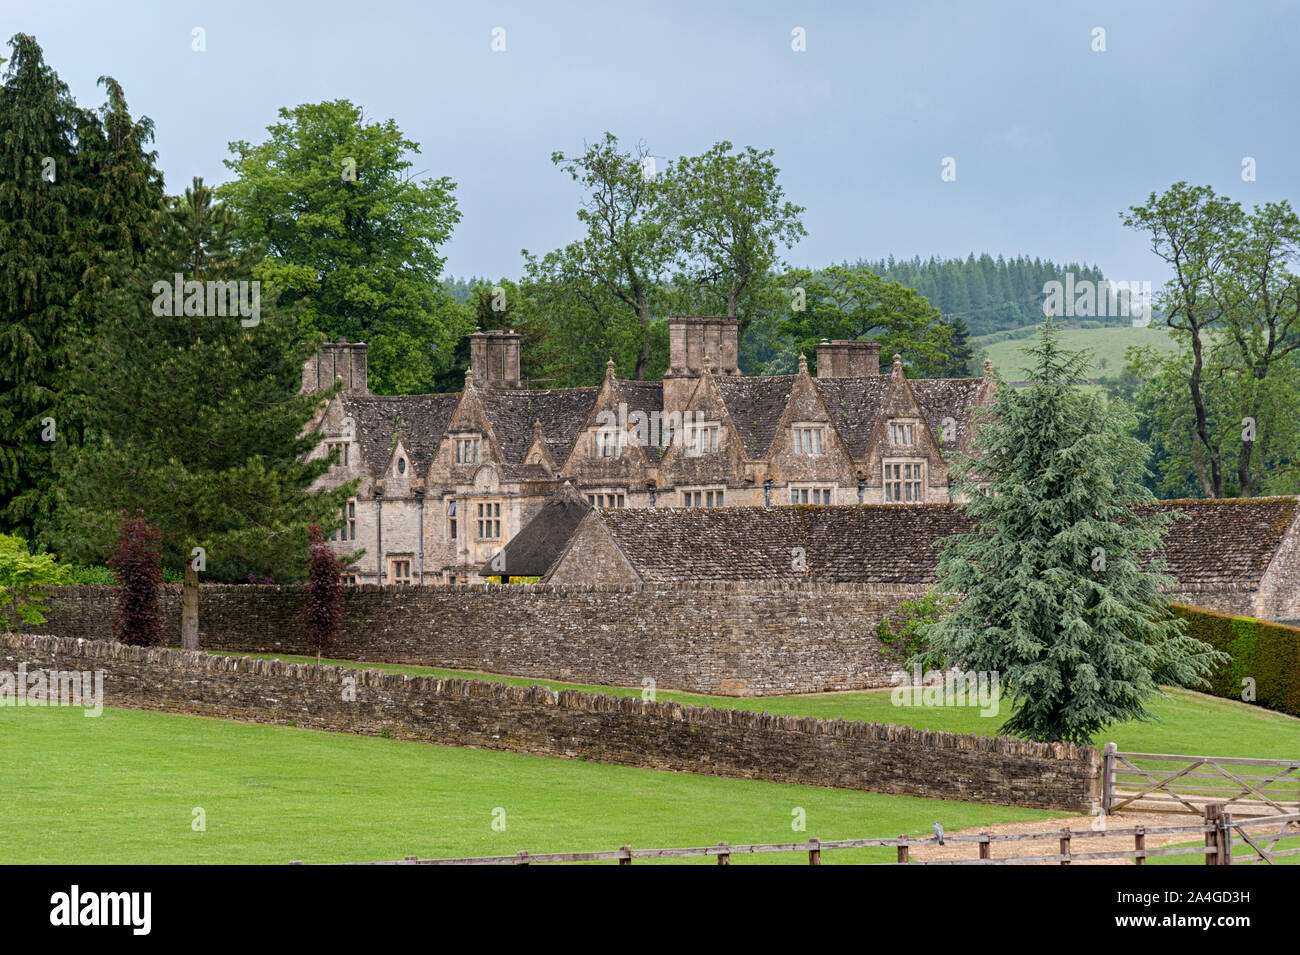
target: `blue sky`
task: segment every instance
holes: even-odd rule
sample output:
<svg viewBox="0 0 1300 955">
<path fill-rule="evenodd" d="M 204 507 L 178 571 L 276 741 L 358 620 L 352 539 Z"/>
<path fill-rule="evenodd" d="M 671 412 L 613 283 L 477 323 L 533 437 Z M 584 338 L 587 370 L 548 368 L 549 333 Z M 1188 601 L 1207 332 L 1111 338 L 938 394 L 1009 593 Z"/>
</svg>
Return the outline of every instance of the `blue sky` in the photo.
<svg viewBox="0 0 1300 955">
<path fill-rule="evenodd" d="M 774 150 L 788 196 L 806 207 L 807 237 L 786 256 L 796 266 L 882 256 L 1016 254 L 1099 264 L 1111 279 L 1162 282 L 1168 276 L 1143 237 L 1120 226 L 1119 211 L 1180 179 L 1209 185 L 1247 203 L 1300 199 L 1295 65 L 1300 5 L 1282 2 L 835 2 L 477 3 L 142 0 L 3 0 L 3 37 L 29 31 L 83 106 L 102 103 L 96 77 L 109 73 L 123 83 L 133 112 L 152 117 L 169 191 L 178 191 L 195 174 L 220 183 L 230 140 L 260 141 L 280 106 L 347 97 L 378 119 L 390 117 L 423 148 L 415 169 L 455 180 L 463 219 L 445 250 L 451 274 L 518 275 L 521 248 L 543 253 L 577 236 L 575 185 L 548 160 L 553 150 L 577 151 L 609 129 L 627 143 L 640 139 L 665 161 L 722 140 Z M 956 159 L 956 182 L 941 181 L 943 158 Z M 1242 159 L 1256 160 L 1257 181 L 1242 181 Z M 193 28 L 205 30 L 206 51 L 192 51 Z M 505 52 L 490 49 L 496 27 L 505 28 Z M 806 51 L 791 49 L 796 26 L 806 32 Z M 1096 27 L 1105 29 L 1106 52 L 1092 51 Z"/>
</svg>

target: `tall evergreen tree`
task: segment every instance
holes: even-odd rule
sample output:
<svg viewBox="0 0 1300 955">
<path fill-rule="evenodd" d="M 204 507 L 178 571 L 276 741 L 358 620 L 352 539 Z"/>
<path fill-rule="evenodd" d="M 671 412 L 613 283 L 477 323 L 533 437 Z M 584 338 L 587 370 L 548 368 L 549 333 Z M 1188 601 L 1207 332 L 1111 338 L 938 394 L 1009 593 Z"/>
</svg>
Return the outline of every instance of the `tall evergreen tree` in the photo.
<svg viewBox="0 0 1300 955">
<path fill-rule="evenodd" d="M 1004 696 L 1016 706 L 1002 731 L 1034 740 L 1085 743 L 1111 723 L 1151 718 L 1145 706 L 1162 684 L 1200 684 L 1224 656 L 1186 634 L 1182 622 L 1172 616 L 1162 586 L 1175 583 L 1156 558 L 1169 516 L 1138 509 L 1153 498 L 1142 483 L 1149 451 L 1133 437 L 1130 415 L 1071 385 L 1087 368 L 1085 356 L 1061 350 L 1056 329 L 1049 319 L 1031 353 L 1037 363 L 1032 383 L 1025 389 L 1000 388 L 991 409 L 978 417 L 974 453 L 957 463 L 957 490 L 971 498 L 965 508 L 975 521 L 975 530 L 947 541 L 936 572 L 940 591 L 965 595 L 955 611 L 923 632 L 931 651 L 956 661 L 965 669 L 1000 673 Z"/>
<path fill-rule="evenodd" d="M 305 459 L 317 443 L 306 427 L 323 396 L 299 393 L 302 363 L 320 343 L 297 342 L 294 317 L 277 311 L 269 291 L 246 314 L 231 314 L 212 293 L 232 291 L 216 283 L 250 283 L 262 250 L 236 247 L 237 219 L 230 209 L 212 202 L 212 191 L 198 179 L 183 197 L 171 200 L 162 221 L 159 252 L 152 265 L 138 273 L 134 306 L 103 318 L 94 355 L 88 357 L 82 382 L 95 410 L 93 437 L 79 454 L 64 458 L 63 482 L 69 496 L 60 530 L 72 547 L 99 557 L 112 537 L 114 514 L 139 508 L 161 529 L 164 564 L 184 568 L 182 646 L 198 647 L 198 574 L 207 568 L 226 574 L 254 572 L 282 578 L 302 576 L 309 525 L 335 526 L 353 483 L 331 491 L 305 493 L 329 467 L 326 458 Z M 255 285 L 235 292 L 241 305 L 253 306 Z M 174 294 L 177 272 L 184 285 L 181 297 Z"/>
<path fill-rule="evenodd" d="M 75 162 L 77 128 L 87 119 L 77 108 L 67 87 L 44 62 L 41 49 L 32 36 L 17 34 L 9 42 L 14 53 L 0 86 L 0 379 L 4 384 L 0 391 L 0 525 L 32 537 L 34 511 L 41 509 L 30 499 L 51 486 L 53 480 L 52 447 L 61 425 L 57 407 L 69 364 L 68 350 L 78 331 L 73 303 L 78 287 L 78 272 L 72 239 L 77 221 L 84 215 L 89 189 Z"/>
<path fill-rule="evenodd" d="M 937 376 L 959 378 L 971 376 L 974 356 L 966 323 L 960 316 L 955 316 L 945 323 L 951 328 L 951 336 L 947 351 L 947 360 L 938 371 Z"/>
</svg>

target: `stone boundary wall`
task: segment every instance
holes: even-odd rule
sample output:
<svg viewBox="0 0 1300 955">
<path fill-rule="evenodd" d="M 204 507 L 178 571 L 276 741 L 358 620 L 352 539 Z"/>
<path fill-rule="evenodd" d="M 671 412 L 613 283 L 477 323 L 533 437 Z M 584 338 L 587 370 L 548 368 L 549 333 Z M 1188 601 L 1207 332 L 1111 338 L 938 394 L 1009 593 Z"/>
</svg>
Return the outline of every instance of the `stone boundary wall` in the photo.
<svg viewBox="0 0 1300 955">
<path fill-rule="evenodd" d="M 925 590 L 911 585 L 813 584 L 804 582 L 700 583 L 664 585 L 468 585 L 395 588 L 363 585 L 346 588 L 346 611 L 337 658 L 418 665 L 602 685 L 640 686 L 650 677 L 657 687 L 718 695 L 760 696 L 889 686 L 900 661 L 884 652 L 876 635 L 876 625 L 902 601 Z M 211 651 L 310 655 L 299 620 L 301 590 L 292 586 L 204 585 L 200 593 L 200 646 Z M 47 621 L 24 630 L 95 640 L 111 639 L 116 587 L 74 586 L 56 588 L 43 611 Z M 180 586 L 167 584 L 163 603 L 169 644 L 180 642 Z"/>
<path fill-rule="evenodd" d="M 133 647 L 115 643 L 33 635 L 0 634 L 0 669 L 103 670 L 105 705 L 373 735 L 668 770 L 925 797 L 1087 812 L 1099 804 L 1101 757 L 1095 748 L 919 730 L 908 727 L 693 707 L 663 702 L 454 679 L 443 679 L 213 655 L 201 652 Z"/>
</svg>

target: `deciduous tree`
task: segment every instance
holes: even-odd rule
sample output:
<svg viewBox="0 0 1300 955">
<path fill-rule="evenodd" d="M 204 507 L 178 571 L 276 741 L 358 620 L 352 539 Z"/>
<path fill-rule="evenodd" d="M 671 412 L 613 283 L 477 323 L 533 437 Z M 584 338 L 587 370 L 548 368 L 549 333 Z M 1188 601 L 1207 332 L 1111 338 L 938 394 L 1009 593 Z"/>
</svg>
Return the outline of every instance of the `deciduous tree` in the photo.
<svg viewBox="0 0 1300 955">
<path fill-rule="evenodd" d="M 266 246 L 267 254 L 258 274 L 281 289 L 283 306 L 297 306 L 301 332 L 368 342 L 369 386 L 382 395 L 432 392 L 436 375 L 450 365 L 454 347 L 470 329 L 466 314 L 445 292 L 439 280 L 445 261 L 440 252 L 460 217 L 449 177 L 416 179 L 411 170 L 420 145 L 405 137 L 394 121 L 371 122 L 348 100 L 339 100 L 279 110 L 280 122 L 268 127 L 269 139 L 255 146 L 243 140 L 229 144 L 234 157 L 225 162 L 236 178 L 218 188 L 218 195 L 239 215 L 242 244 Z"/>
</svg>

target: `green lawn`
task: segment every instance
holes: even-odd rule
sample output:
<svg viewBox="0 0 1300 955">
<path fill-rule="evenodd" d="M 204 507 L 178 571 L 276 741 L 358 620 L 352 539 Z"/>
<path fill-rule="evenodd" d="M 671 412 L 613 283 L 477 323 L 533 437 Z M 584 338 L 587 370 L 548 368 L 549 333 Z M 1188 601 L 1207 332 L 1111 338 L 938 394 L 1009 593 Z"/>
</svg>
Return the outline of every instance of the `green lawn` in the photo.
<svg viewBox="0 0 1300 955">
<path fill-rule="evenodd" d="M 242 863 L 329 862 L 397 859 L 409 854 L 432 857 L 614 849 L 626 843 L 640 848 L 841 838 L 891 837 L 906 832 L 926 835 L 936 817 L 950 830 L 1005 821 L 1046 818 L 1049 812 L 666 772 L 258 724 L 112 708 L 93 720 L 74 708 L 4 708 L 0 710 L 0 774 L 8 795 L 0 821 L 0 863 Z M 825 864 L 892 860 L 893 849 L 827 852 Z M 807 863 L 803 854 L 734 857 L 735 864 Z M 807 832 L 792 832 L 792 809 L 805 809 Z M 200 806 L 206 814 L 206 831 L 192 831 L 192 811 Z M 505 809 L 505 832 L 493 831 L 493 810 Z"/>
<path fill-rule="evenodd" d="M 1300 719 L 1252 705 L 1171 687 L 1168 699 L 1157 700 L 1151 708 L 1160 722 L 1130 723 L 1111 728 L 1095 741 L 1098 745 L 1114 740 L 1121 750 L 1159 753 L 1294 759 L 1300 751 Z M 982 717 L 976 707 L 894 707 L 889 690 L 752 698 L 720 697 L 659 690 L 656 698 L 689 704 L 805 716 L 909 725 L 925 729 L 993 735 L 1009 715 L 1004 708 L 996 716 Z M 324 660 L 330 664 L 426 676 L 470 678 L 523 686 L 542 684 L 555 690 L 576 689 L 611 695 L 641 696 L 641 688 L 582 685 L 546 680 L 388 664 L 372 664 L 341 660 Z M 312 656 L 260 655 L 300 663 L 314 663 Z"/>
<path fill-rule="evenodd" d="M 1071 350 L 1089 349 L 1094 353 L 1094 364 L 1087 377 L 1109 377 L 1117 374 L 1123 369 L 1125 349 L 1130 346 L 1153 346 L 1172 353 L 1175 346 L 1167 328 L 1151 327 L 1139 328 L 1116 326 L 1096 329 L 1063 329 L 1060 333 L 1062 347 Z M 984 351 L 992 361 L 997 372 L 1007 381 L 1024 380 L 1028 378 L 1030 361 L 1022 351 L 1036 342 L 1036 337 L 1023 338 L 989 343 L 978 338 L 971 340 L 976 352 Z"/>
</svg>

